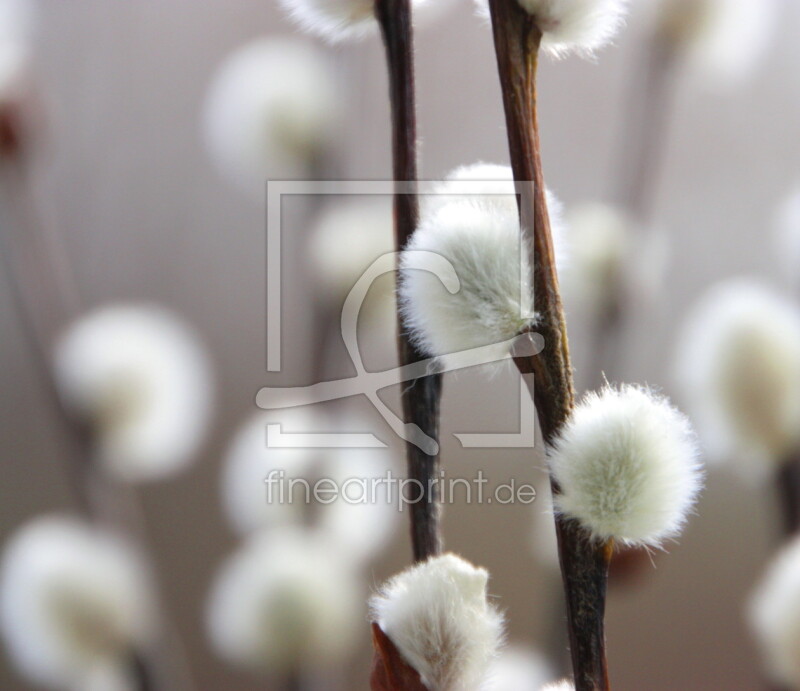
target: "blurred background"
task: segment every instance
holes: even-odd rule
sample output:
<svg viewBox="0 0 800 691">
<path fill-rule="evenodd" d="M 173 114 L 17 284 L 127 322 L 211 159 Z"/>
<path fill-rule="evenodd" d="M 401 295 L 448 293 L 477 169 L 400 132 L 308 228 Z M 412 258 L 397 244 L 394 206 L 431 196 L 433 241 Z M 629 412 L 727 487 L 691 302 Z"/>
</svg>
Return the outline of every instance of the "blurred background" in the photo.
<svg viewBox="0 0 800 691">
<path fill-rule="evenodd" d="M 215 396 L 207 433 L 189 468 L 170 478 L 135 486 L 165 605 L 184 646 L 197 689 L 265 689 L 263 680 L 224 661 L 210 645 L 206 623 L 207 600 L 220 564 L 240 543 L 221 507 L 220 480 L 226 449 L 239 426 L 256 411 L 254 397 L 261 386 L 312 384 L 322 370 L 341 377 L 353 373 L 339 341 L 320 347 L 326 329 L 315 301 L 314 265 L 308 259 L 320 201 L 294 198 L 284 206 L 283 371 L 266 373 L 266 244 L 264 195 L 245 190 L 215 160 L 204 122 L 209 91 L 221 64 L 235 49 L 263 37 L 292 37 L 319 52 L 334 78 L 340 115 L 330 114 L 334 143 L 310 174 L 357 180 L 386 180 L 390 170 L 388 108 L 382 47 L 376 36 L 332 47 L 298 32 L 275 2 L 222 1 L 135 3 L 39 2 L 30 51 L 41 118 L 29 179 L 33 198 L 74 268 L 78 293 L 87 309 L 118 301 L 158 303 L 180 315 L 206 347 L 213 371 Z M 651 200 L 638 223 L 651 231 L 654 279 L 637 292 L 612 362 L 604 364 L 610 380 L 649 383 L 684 404 L 673 377 L 678 332 L 689 308 L 711 284 L 744 273 L 782 284 L 773 229 L 777 209 L 800 175 L 800 81 L 795 77 L 800 58 L 800 3 L 784 1 L 752 71 L 738 79 L 722 78 L 687 57 L 673 64 L 659 113 Z M 712 467 L 697 511 L 681 540 L 611 587 L 606 620 L 614 688 L 660 690 L 750 689 L 762 686 L 759 663 L 743 614 L 743 603 L 782 538 L 772 485 L 746 483 L 723 467 Z M 630 118 L 651 81 L 642 81 L 652 39 L 653 15 L 638 6 L 614 45 L 590 60 L 545 61 L 540 71 L 540 115 L 546 176 L 568 211 L 587 202 L 617 202 L 627 153 L 638 145 Z M 456 166 L 481 161 L 508 164 L 507 142 L 490 31 L 466 0 L 454 1 L 422 23 L 416 36 L 422 178 L 439 180 Z M 0 487 L 0 543 L 35 515 L 76 509 L 62 457 L 66 444 L 40 380 L 4 275 L 0 292 L 3 411 L 0 426 L 3 472 Z M 534 515 L 546 507 L 456 504 L 445 507 L 446 546 L 491 571 L 490 591 L 508 614 L 511 641 L 549 651 L 566 647 L 559 626 L 560 593 L 545 532 Z M 518 402 L 515 376 L 469 371 L 445 377 L 441 458 L 450 475 L 470 477 L 481 467 L 491 478 L 526 480 L 546 495 L 547 481 L 528 450 L 463 449 L 452 433 L 514 431 Z M 369 557 L 360 576 L 363 594 L 411 562 L 405 514 L 389 542 Z M 338 688 L 366 689 L 371 652 L 364 604 L 363 628 L 353 653 L 337 667 Z M 363 328 L 364 359 L 372 369 L 393 365 L 391 320 Z M 567 300 L 580 386 L 591 383 L 591 325 Z M 347 401 L 363 426 L 397 448 L 391 432 L 364 401 Z M 30 687 L 0 652 L 0 688 L 21 691 Z M 386 399 L 397 409 L 396 389 Z"/>
</svg>

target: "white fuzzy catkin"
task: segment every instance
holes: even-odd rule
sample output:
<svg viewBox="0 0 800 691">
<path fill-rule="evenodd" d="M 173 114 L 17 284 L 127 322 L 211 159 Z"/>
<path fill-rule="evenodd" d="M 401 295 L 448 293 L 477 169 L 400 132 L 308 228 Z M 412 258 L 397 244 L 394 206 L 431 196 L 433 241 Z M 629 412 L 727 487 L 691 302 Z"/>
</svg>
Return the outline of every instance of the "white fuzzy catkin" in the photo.
<svg viewBox="0 0 800 691">
<path fill-rule="evenodd" d="M 39 518 L 23 526 L 11 539 L 5 548 L 0 573 L 0 624 L 11 658 L 22 673 L 33 682 L 54 689 L 87 689 L 86 681 L 104 667 L 114 668 L 125 663 L 133 647 L 148 645 L 155 630 L 155 612 L 151 596 L 149 576 L 134 550 L 118 537 L 70 517 L 49 516 Z"/>
<path fill-rule="evenodd" d="M 269 38 L 255 41 L 238 49 L 226 58 L 216 71 L 206 97 L 202 124 L 205 143 L 212 158 L 224 175 L 255 199 L 263 202 L 267 180 L 296 180 L 308 177 L 314 162 L 330 144 L 338 129 L 341 108 L 337 97 L 336 76 L 328 58 L 315 47 L 303 41 L 289 38 Z"/>
<path fill-rule="evenodd" d="M 776 683 L 791 689 L 800 689 L 800 539 L 796 538 L 782 550 L 772 563 L 751 597 L 748 609 L 749 620 L 761 653 L 763 664 L 770 678 Z"/>
<path fill-rule="evenodd" d="M 606 387 L 598 393 L 589 393 L 576 408 L 554 443 L 549 455 L 550 468 L 562 491 L 554 500 L 556 511 L 579 521 L 596 539 L 611 539 L 630 545 L 660 546 L 663 541 L 678 534 L 694 504 L 702 484 L 702 474 L 693 432 L 688 420 L 666 400 L 645 389 L 633 386 L 617 389 Z"/>
<path fill-rule="evenodd" d="M 686 52 L 694 67 L 715 82 L 733 82 L 749 76 L 766 51 L 777 24 L 779 5 L 775 0 L 658 0 L 657 23 L 659 34 Z"/>
<path fill-rule="evenodd" d="M 320 531 L 356 564 L 365 564 L 384 548 L 393 537 L 402 517 L 398 506 L 396 493 L 386 480 L 391 472 L 394 477 L 399 477 L 399 468 L 391 451 L 387 449 L 338 449 L 329 453 L 323 465 L 325 478 L 329 478 L 336 483 L 339 493 L 336 499 L 319 507 L 318 516 Z"/>
<path fill-rule="evenodd" d="M 776 215 L 775 232 L 776 257 L 786 277 L 787 283 L 795 291 L 800 290 L 800 184 L 797 184 L 791 192 L 782 202 Z"/>
<path fill-rule="evenodd" d="M 211 640 L 218 652 L 229 661 L 250 669 L 281 674 L 317 666 L 323 668 L 338 661 L 351 652 L 363 623 L 364 613 L 357 578 L 336 548 L 312 533 L 288 530 L 252 535 L 222 566 L 213 586 L 209 602 L 207 619 Z"/>
<path fill-rule="evenodd" d="M 498 360 L 508 354 L 502 342 L 512 338 L 535 321 L 527 240 L 522 237 L 510 168 L 480 164 L 456 170 L 438 189 L 444 194 L 429 196 L 423 204 L 420 222 L 401 259 L 399 295 L 404 322 L 413 340 L 427 355 L 446 359 L 450 354 L 477 347 L 495 345 L 491 352 Z M 451 263 L 459 282 L 458 291 L 453 295 L 432 272 L 419 267 L 429 266 L 429 258 L 418 253 L 423 250 L 443 257 Z M 558 214 L 559 205 L 550 194 L 551 204 Z M 560 225 L 556 223 L 554 237 L 560 237 Z"/>
<path fill-rule="evenodd" d="M 31 86 L 30 82 L 31 62 L 31 40 L 36 24 L 36 14 L 33 2 L 29 0 L 0 0 L 0 106 L 15 109 L 23 108 L 27 110 L 26 98 L 30 96 Z"/>
<path fill-rule="evenodd" d="M 133 676 L 129 660 L 121 660 L 113 662 L 106 661 L 95 665 L 72 686 L 68 691 L 136 691 L 140 684 Z"/>
<path fill-rule="evenodd" d="M 470 691 L 479 687 L 496 655 L 503 636 L 503 617 L 487 600 L 488 573 L 455 555 L 445 554 L 413 566 L 389 580 L 371 600 L 372 617 L 397 648 L 402 656 L 420 675 L 422 681 L 430 691 Z"/>
<path fill-rule="evenodd" d="M 394 250 L 392 205 L 390 197 L 377 197 L 373 199 L 348 200 L 330 206 L 323 211 L 315 226 L 309 246 L 310 257 L 321 289 L 330 291 L 339 296 L 345 295 L 373 262 L 384 254 Z"/>
<path fill-rule="evenodd" d="M 515 646 L 504 649 L 498 658 L 491 664 L 486 683 L 481 686 L 481 691 L 519 691 L 523 689 L 540 689 L 553 675 L 552 670 L 543 655 L 537 651 L 519 646 Z"/>
<path fill-rule="evenodd" d="M 293 479 L 302 478 L 319 456 L 319 451 L 307 448 L 267 448 L 267 423 L 278 423 L 277 417 L 258 412 L 243 423 L 232 439 L 223 461 L 221 484 L 223 508 L 231 524 L 241 535 L 263 528 L 273 528 L 302 521 L 305 498 L 300 491 L 290 499 L 290 483 Z M 303 407 L 280 411 L 281 431 L 285 433 L 308 432 L 319 421 Z M 271 476 L 274 481 L 268 485 L 266 480 Z"/>
<path fill-rule="evenodd" d="M 624 22 L 627 6 L 627 0 L 518 0 L 519 4 L 533 17 L 542 33 L 541 48 L 552 56 L 561 57 L 574 53 L 586 56 L 590 56 L 597 50 L 610 43 Z M 479 14 L 484 17 L 488 16 L 488 0 L 476 0 Z"/>
<path fill-rule="evenodd" d="M 189 463 L 204 438 L 211 411 L 212 393 L 210 366 L 205 352 L 192 331 L 170 312 L 158 306 L 120 304 L 99 309 L 81 318 L 62 334 L 56 346 L 54 359 L 57 382 L 67 404 L 80 416 L 92 425 L 96 434 L 99 459 L 116 477 L 128 481 L 154 480 L 174 474 Z"/>
<path fill-rule="evenodd" d="M 279 0 L 292 19 L 302 30 L 320 37 L 332 43 L 337 43 L 343 41 L 359 39 L 377 32 L 377 24 L 375 20 L 375 0 Z M 428 0 L 412 0 L 415 9 L 425 4 Z"/>
<path fill-rule="evenodd" d="M 545 685 L 547 686 L 542 687 L 541 691 L 575 691 L 575 687 L 573 683 L 567 679 L 563 679 L 565 680 Z"/>
<path fill-rule="evenodd" d="M 601 203 L 588 203 L 571 209 L 567 219 L 567 225 L 570 243 L 570 270 L 565 272 L 562 284 L 566 299 L 586 308 L 589 313 L 598 314 L 609 308 L 624 284 L 627 260 L 630 253 L 631 237 L 630 223 L 624 212 L 613 206 Z"/>
<path fill-rule="evenodd" d="M 32 0 L 0 0 L 0 43 L 27 43 L 31 38 L 35 30 L 38 19 L 36 3 Z"/>
<path fill-rule="evenodd" d="M 681 336 L 677 372 L 704 440 L 712 457 L 735 462 L 735 468 L 752 477 L 762 477 L 800 446 L 800 307 L 753 279 L 731 279 L 715 286 L 700 301 L 689 316 Z"/>
<path fill-rule="evenodd" d="M 479 162 L 458 167 L 451 171 L 442 182 L 435 185 L 434 194 L 422 195 L 422 215 L 430 215 L 440 206 L 461 200 L 471 199 L 495 208 L 506 217 L 518 215 L 516 188 L 511 167 L 506 165 Z M 546 189 L 546 201 L 557 268 L 562 271 L 568 263 L 571 246 L 567 241 L 563 205 L 551 189 Z"/>
<path fill-rule="evenodd" d="M 394 250 L 394 234 L 391 198 L 387 196 L 362 199 L 352 199 L 332 204 L 324 210 L 317 221 L 310 241 L 308 254 L 317 284 L 317 294 L 326 301 L 335 301 L 335 309 L 340 309 L 344 299 L 364 273 L 379 257 Z M 370 286 L 362 307 L 360 324 L 367 323 L 377 331 L 392 331 L 396 319 L 395 304 L 395 284 L 394 275 L 389 273 L 379 277 Z"/>
</svg>

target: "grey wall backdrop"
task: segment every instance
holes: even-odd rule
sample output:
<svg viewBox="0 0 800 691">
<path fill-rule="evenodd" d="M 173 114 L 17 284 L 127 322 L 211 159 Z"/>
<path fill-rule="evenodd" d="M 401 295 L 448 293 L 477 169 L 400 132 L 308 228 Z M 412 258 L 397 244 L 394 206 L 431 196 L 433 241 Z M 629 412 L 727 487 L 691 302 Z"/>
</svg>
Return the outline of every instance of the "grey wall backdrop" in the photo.
<svg viewBox="0 0 800 691">
<path fill-rule="evenodd" d="M 161 301 L 178 311 L 200 331 L 212 353 L 218 380 L 218 414 L 205 452 L 187 475 L 141 490 L 168 604 L 184 638 L 200 689 L 235 691 L 262 688 L 257 681 L 226 668 L 208 648 L 203 621 L 205 596 L 217 563 L 235 543 L 219 511 L 217 482 L 220 454 L 235 425 L 252 409 L 255 391 L 269 381 L 302 381 L 309 355 L 307 295 L 294 280 L 286 293 L 289 374 L 267 378 L 264 335 L 265 241 L 263 208 L 232 189 L 210 164 L 200 137 L 199 112 L 213 69 L 230 50 L 254 37 L 293 32 L 272 1 L 217 0 L 111 3 L 104 0 L 43 3 L 36 63 L 50 110 L 50 142 L 40 156 L 37 194 L 58 226 L 88 305 L 122 298 Z M 648 382 L 674 392 L 669 370 L 678 326 L 689 304 L 713 281 L 739 272 L 774 275 L 770 228 L 774 206 L 800 173 L 799 3 L 787 2 L 780 30 L 753 79 L 737 90 L 711 89 L 690 76 L 678 82 L 657 203 L 657 219 L 673 240 L 672 261 L 659 305 L 636 317 L 622 378 Z M 611 671 L 619 691 L 731 690 L 759 688 L 757 663 L 742 617 L 742 602 L 778 539 L 771 494 L 766 488 L 746 487 L 723 471 L 712 470 L 702 502 L 683 539 L 655 562 L 658 567 L 630 587 L 612 591 L 608 608 Z M 438 178 L 456 165 L 477 160 L 507 162 L 503 117 L 489 30 L 472 16 L 472 3 L 462 0 L 434 26 L 418 34 L 419 111 L 424 177 Z M 624 110 L 623 95 L 642 52 L 643 26 L 635 14 L 628 31 L 594 63 L 573 59 L 543 64 L 541 94 L 545 165 L 549 182 L 567 205 L 607 195 Z M 0 540 L 28 517 L 71 506 L 59 458 L 60 440 L 53 432 L 5 284 L 0 290 L 1 420 Z M 519 545 L 531 540 L 528 508 L 455 505 L 447 509 L 448 546 L 492 570 L 492 591 L 510 613 L 512 638 L 536 643 L 552 628 L 553 576 Z M 343 134 L 345 177 L 357 179 L 386 179 L 389 167 L 386 89 L 380 45 L 371 41 L 327 50 L 344 77 L 349 115 Z M 444 430 L 500 429 L 514 412 L 507 402 L 511 384 L 468 374 L 446 383 Z M 499 473 L 544 482 L 524 452 L 505 451 L 492 460 Z M 384 559 L 373 565 L 370 582 L 378 582 L 407 563 L 410 552 L 404 531 Z M 462 450 L 451 436 L 444 441 L 446 463 L 472 472 L 487 461 L 484 453 Z M 352 665 L 352 688 L 365 689 L 369 648 L 365 626 L 364 655 Z M 28 689 L 0 654 L 0 689 Z"/>
</svg>

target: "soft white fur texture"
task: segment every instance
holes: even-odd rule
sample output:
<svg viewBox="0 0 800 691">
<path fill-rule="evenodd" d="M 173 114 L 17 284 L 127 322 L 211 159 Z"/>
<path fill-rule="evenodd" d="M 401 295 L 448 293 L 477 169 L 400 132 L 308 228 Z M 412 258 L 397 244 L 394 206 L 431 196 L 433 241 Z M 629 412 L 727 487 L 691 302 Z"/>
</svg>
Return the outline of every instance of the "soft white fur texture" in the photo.
<svg viewBox="0 0 800 691">
<path fill-rule="evenodd" d="M 56 346 L 54 360 L 58 384 L 67 404 L 79 415 L 91 423 L 96 434 L 99 459 L 117 478 L 130 481 L 156 480 L 174 474 L 187 466 L 205 436 L 212 405 L 212 387 L 210 365 L 204 350 L 193 332 L 169 311 L 154 305 L 119 304 L 99 309 L 81 318 L 62 334 Z"/>
<path fill-rule="evenodd" d="M 391 197 L 351 198 L 330 204 L 321 212 L 313 231 L 308 253 L 316 281 L 316 292 L 320 300 L 338 313 L 347 295 L 364 273 L 379 257 L 394 250 L 394 232 Z M 371 333 L 390 332 L 393 339 L 396 319 L 395 302 L 395 275 L 387 272 L 372 283 L 361 307 L 359 326 L 369 328 Z"/>
<path fill-rule="evenodd" d="M 518 215 L 516 188 L 511 167 L 506 165 L 479 162 L 458 167 L 449 173 L 444 181 L 435 185 L 434 194 L 422 195 L 422 215 L 429 215 L 442 205 L 469 198 L 494 207 L 505 216 Z M 546 201 L 555 256 L 559 273 L 568 265 L 570 252 L 568 247 L 563 205 L 551 189 L 546 189 Z"/>
<path fill-rule="evenodd" d="M 530 275 L 528 242 L 522 238 L 511 172 L 507 167 L 480 164 L 458 169 L 438 188 L 443 194 L 428 195 L 423 205 L 420 222 L 401 259 L 399 294 L 404 323 L 415 343 L 428 355 L 447 359 L 448 355 L 472 348 L 494 344 L 493 354 L 498 360 L 507 354 L 507 347 L 500 345 L 535 321 Z M 414 252 L 427 251 L 443 257 L 451 263 L 459 282 L 457 293 L 451 293 L 435 274 L 420 267 L 428 266 L 428 258 Z M 559 206 L 551 194 L 550 199 L 558 217 Z M 554 237 L 560 237 L 560 225 L 556 223 Z M 554 247 L 562 247 L 560 240 Z"/>
<path fill-rule="evenodd" d="M 268 38 L 254 41 L 237 49 L 222 62 L 213 77 L 205 101 L 202 124 L 204 141 L 213 161 L 229 180 L 258 202 L 263 203 L 266 181 L 271 180 L 298 180 L 308 176 L 315 158 L 325 150 L 338 130 L 341 119 L 341 108 L 337 97 L 336 76 L 329 59 L 317 48 L 304 41 L 291 38 Z"/>
<path fill-rule="evenodd" d="M 346 553 L 355 565 L 367 563 L 388 544 L 397 531 L 402 515 L 392 490 L 386 480 L 390 471 L 396 478 L 401 472 L 396 459 L 390 449 L 332 449 L 327 455 L 323 466 L 324 476 L 335 481 L 340 492 L 336 500 L 318 507 L 318 526 L 322 534 L 341 550 Z"/>
<path fill-rule="evenodd" d="M 617 296 L 625 281 L 627 261 L 631 252 L 631 224 L 624 212 L 613 205 L 598 203 L 586 203 L 570 210 L 567 220 L 570 244 L 570 270 L 565 273 L 562 283 L 566 301 L 584 307 L 589 314 L 602 313 Z"/>
<path fill-rule="evenodd" d="M 394 251 L 392 205 L 390 197 L 363 198 L 349 199 L 329 206 L 323 210 L 315 226 L 309 248 L 313 267 L 321 289 L 329 291 L 339 298 L 346 295 L 369 266 L 382 255 Z"/>
<path fill-rule="evenodd" d="M 392 578 L 371 601 L 372 617 L 389 637 L 403 657 L 418 673 L 430 691 L 474 691 L 484 679 L 501 643 L 503 635 L 503 617 L 487 600 L 488 573 L 455 555 L 445 554 L 414 566 Z"/>
<path fill-rule="evenodd" d="M 316 429 L 321 421 L 307 408 L 294 408 L 280 411 L 280 416 L 259 412 L 244 422 L 232 439 L 223 460 L 221 484 L 223 508 L 232 526 L 242 535 L 263 528 L 274 528 L 302 521 L 304 502 L 298 494 L 298 501 L 289 502 L 289 480 L 304 477 L 311 465 L 319 459 L 321 451 L 307 448 L 267 448 L 267 423 L 280 424 L 283 433 L 297 433 Z M 272 472 L 274 481 L 269 494 L 265 481 Z M 283 495 L 281 495 L 279 481 L 283 484 Z"/>
<path fill-rule="evenodd" d="M 728 280 L 713 287 L 700 301 L 691 313 L 681 336 L 677 372 L 704 440 L 712 457 L 733 462 L 736 469 L 753 478 L 764 477 L 800 444 L 800 307 L 757 281 L 745 278 Z"/>
<path fill-rule="evenodd" d="M 736 83 L 751 74 L 766 51 L 776 30 L 780 7 L 776 0 L 657 0 L 659 16 L 657 20 L 661 34 L 687 53 L 695 68 L 713 83 Z"/>
<path fill-rule="evenodd" d="M 775 234 L 776 246 L 776 257 L 785 274 L 787 284 L 795 291 L 800 292 L 800 183 L 797 183 L 794 188 L 781 203 L 776 214 Z"/>
<path fill-rule="evenodd" d="M 490 667 L 486 682 L 480 687 L 482 691 L 519 691 L 525 689 L 537 689 L 543 686 L 547 680 L 554 677 L 550 666 L 544 657 L 539 651 L 519 646 L 506 648 Z"/>
<path fill-rule="evenodd" d="M 627 545 L 660 546 L 665 539 L 674 537 L 680 532 L 702 486 L 702 476 L 694 435 L 688 420 L 666 400 L 645 389 L 633 386 L 624 386 L 618 389 L 607 387 L 597 393 L 589 393 L 575 409 L 550 452 L 550 467 L 563 492 L 553 498 L 556 511 L 576 519 L 598 539 L 613 539 Z"/>
<path fill-rule="evenodd" d="M 6 545 L 0 572 L 0 624 L 11 658 L 22 673 L 33 682 L 52 689 L 86 688 L 82 683 L 101 666 L 115 667 L 127 660 L 131 647 L 148 644 L 155 630 L 155 611 L 151 595 L 149 575 L 134 549 L 116 536 L 70 517 L 53 515 L 38 518 L 20 528 Z"/>
<path fill-rule="evenodd" d="M 0 5 L 0 43 L 11 43 L 24 44 L 28 43 L 37 29 L 38 19 L 38 4 L 31 0 L 1 0 Z"/>
<path fill-rule="evenodd" d="M 279 0 L 292 19 L 302 30 L 320 37 L 332 43 L 359 39 L 376 32 L 377 26 L 374 17 L 374 0 Z M 423 5 L 428 0 L 411 0 L 415 8 Z"/>
<path fill-rule="evenodd" d="M 770 678 L 778 684 L 793 689 L 800 688 L 800 539 L 796 538 L 782 550 L 772 563 L 751 597 L 748 609 L 750 623 L 760 649 L 765 668 Z"/>
<path fill-rule="evenodd" d="M 566 679 L 561 681 L 549 684 L 543 687 L 542 687 L 541 691 L 575 691 L 575 687 L 572 681 Z"/>
<path fill-rule="evenodd" d="M 627 0 L 518 0 L 520 5 L 536 19 L 537 25 L 543 34 L 541 46 L 546 52 L 555 57 L 563 57 L 573 52 L 589 57 L 597 50 L 610 43 L 624 22 L 624 18 L 627 10 Z M 488 16 L 488 0 L 477 0 L 479 15 Z"/>
<path fill-rule="evenodd" d="M 316 667 L 322 668 L 341 661 L 350 654 L 362 627 L 365 614 L 356 576 L 338 550 L 314 533 L 289 529 L 280 531 L 253 534 L 222 566 L 213 586 L 208 606 L 207 619 L 210 636 L 216 650 L 227 660 L 246 668 L 278 674 Z"/>
</svg>

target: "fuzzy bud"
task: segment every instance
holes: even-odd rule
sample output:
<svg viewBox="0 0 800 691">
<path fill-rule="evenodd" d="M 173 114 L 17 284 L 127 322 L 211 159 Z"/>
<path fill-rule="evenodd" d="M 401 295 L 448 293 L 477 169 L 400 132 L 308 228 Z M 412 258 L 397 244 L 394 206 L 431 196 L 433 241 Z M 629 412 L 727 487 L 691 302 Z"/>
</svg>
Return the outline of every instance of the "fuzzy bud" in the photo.
<svg viewBox="0 0 800 691">
<path fill-rule="evenodd" d="M 317 283 L 318 296 L 327 301 L 336 301 L 338 310 L 346 296 L 369 267 L 382 255 L 394 251 L 393 236 L 393 221 L 391 201 L 387 196 L 345 201 L 331 205 L 323 211 L 316 223 L 309 246 L 309 254 Z M 395 283 L 393 274 L 384 274 L 371 284 L 360 313 L 378 328 L 391 327 L 396 319 L 394 293 Z"/>
<path fill-rule="evenodd" d="M 206 354 L 193 333 L 171 313 L 159 307 L 140 305 L 118 305 L 100 309 L 85 316 L 69 327 L 57 343 L 54 360 L 57 381 L 65 401 L 77 415 L 91 425 L 97 436 L 97 450 L 101 462 L 118 478 L 129 481 L 154 480 L 174 474 L 186 466 L 204 438 L 211 409 L 212 389 L 210 369 Z"/>
<path fill-rule="evenodd" d="M 541 691 L 575 691 L 575 687 L 573 683 L 569 679 L 564 679 L 564 680 L 554 683 L 549 684 L 543 687 L 542 687 Z"/>
<path fill-rule="evenodd" d="M 717 284 L 700 302 L 689 316 L 680 343 L 678 374 L 700 428 L 713 456 L 732 459 L 745 474 L 762 475 L 800 447 L 800 330 L 800 309 L 793 303 L 760 284 L 748 279 L 736 279 Z"/>
<path fill-rule="evenodd" d="M 789 689 L 800 689 L 800 540 L 795 538 L 777 557 L 770 566 L 751 598 L 748 612 L 751 626 L 759 646 L 766 671 L 773 681 Z"/>
<path fill-rule="evenodd" d="M 279 0 L 291 18 L 302 30 L 320 37 L 332 43 L 363 38 L 376 32 L 375 11 L 375 0 Z M 412 0 L 415 7 L 424 5 L 427 0 Z"/>
<path fill-rule="evenodd" d="M 234 435 L 223 460 L 221 484 L 223 508 L 231 524 L 240 534 L 302 522 L 303 498 L 290 496 L 290 480 L 301 477 L 318 458 L 320 451 L 307 448 L 268 448 L 267 425 L 278 421 L 263 413 L 257 413 L 243 424 Z M 318 420 L 312 417 L 305 408 L 282 410 L 280 423 L 282 432 L 298 432 L 313 429 Z"/>
<path fill-rule="evenodd" d="M 765 52 L 776 26 L 779 6 L 775 0 L 660 0 L 658 7 L 657 30 L 660 36 L 686 54 L 697 69 L 715 81 L 732 82 L 748 76 Z"/>
<path fill-rule="evenodd" d="M 523 9 L 533 17 L 542 34 L 541 48 L 554 57 L 562 57 L 572 53 L 589 56 L 609 43 L 623 24 L 627 8 L 627 0 L 517 0 Z M 488 0 L 477 0 L 479 15 L 488 16 Z"/>
<path fill-rule="evenodd" d="M 565 273 L 562 284 L 566 296 L 585 308 L 592 314 L 601 314 L 611 308 L 618 298 L 624 285 L 626 268 L 631 246 L 631 233 L 630 222 L 621 210 L 607 204 L 593 203 L 571 209 L 567 222 L 570 242 L 570 270 Z"/>
<path fill-rule="evenodd" d="M 212 642 L 219 653 L 231 662 L 256 671 L 265 671 L 278 675 L 309 668 L 323 668 L 340 660 L 352 651 L 364 615 L 355 575 L 337 550 L 312 533 L 287 530 L 253 535 L 223 564 L 212 589 L 208 609 L 208 626 Z"/>
<path fill-rule="evenodd" d="M 0 574 L 0 625 L 12 658 L 23 674 L 34 682 L 55 689 L 87 689 L 86 681 L 103 668 L 117 669 L 124 664 L 133 649 L 150 643 L 155 630 L 149 577 L 135 551 L 118 537 L 72 518 L 50 516 L 37 519 L 21 528 L 11 539 L 5 549 Z"/>
<path fill-rule="evenodd" d="M 352 559 L 354 564 L 366 563 L 386 546 L 393 537 L 400 522 L 401 514 L 397 504 L 393 499 L 391 486 L 386 480 L 392 472 L 397 475 L 398 468 L 391 451 L 387 449 L 335 449 L 327 455 L 324 465 L 325 477 L 334 481 L 340 490 L 336 499 L 319 507 L 319 528 L 322 534 Z"/>
<path fill-rule="evenodd" d="M 423 682 L 430 691 L 469 691 L 478 687 L 485 676 L 502 640 L 503 617 L 487 600 L 488 573 L 451 554 L 445 554 L 414 566 L 392 578 L 371 601 L 372 617 L 396 647 L 406 662 L 418 672 Z"/>
<path fill-rule="evenodd" d="M 535 323 L 528 245 L 521 233 L 513 180 L 509 168 L 480 165 L 459 169 L 439 188 L 442 194 L 431 195 L 423 204 L 420 222 L 401 258 L 399 295 L 404 322 L 413 340 L 428 356 L 446 358 L 451 354 L 478 347 L 495 345 L 493 354 L 498 360 L 509 354 L 504 343 Z M 457 285 L 446 285 L 435 271 L 434 259 L 444 258 L 454 270 Z M 559 206 L 550 196 L 554 209 Z"/>
<path fill-rule="evenodd" d="M 702 484 L 702 474 L 693 433 L 687 419 L 664 399 L 643 388 L 626 385 L 619 390 L 606 387 L 598 393 L 589 393 L 575 409 L 553 445 L 550 454 L 551 470 L 562 491 L 554 500 L 556 511 L 581 523 L 597 540 L 613 539 L 627 545 L 660 546 L 663 541 L 678 534 L 694 504 Z"/>
<path fill-rule="evenodd" d="M 267 179 L 294 180 L 306 178 L 315 163 L 329 147 L 338 129 L 341 111 L 336 89 L 336 77 L 328 59 L 317 48 L 302 41 L 286 38 L 270 38 L 255 41 L 238 49 L 224 60 L 214 76 L 206 98 L 202 123 L 205 142 L 211 157 L 225 176 L 255 199 L 262 202 Z"/>
<path fill-rule="evenodd" d="M 520 647 L 512 647 L 504 650 L 491 666 L 486 683 L 481 686 L 481 691 L 518 691 L 522 689 L 537 689 L 542 687 L 553 675 L 549 665 L 544 658 L 538 651 Z"/>
</svg>

